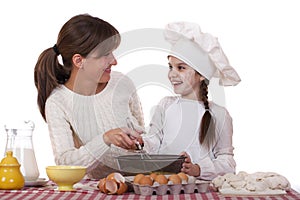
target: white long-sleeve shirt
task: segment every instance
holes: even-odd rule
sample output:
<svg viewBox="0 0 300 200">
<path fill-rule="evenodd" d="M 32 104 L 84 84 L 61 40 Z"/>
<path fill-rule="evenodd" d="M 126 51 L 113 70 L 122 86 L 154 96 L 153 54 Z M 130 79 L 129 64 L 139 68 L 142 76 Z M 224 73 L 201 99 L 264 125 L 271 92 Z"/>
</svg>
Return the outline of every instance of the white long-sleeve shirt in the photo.
<svg viewBox="0 0 300 200">
<path fill-rule="evenodd" d="M 232 120 L 227 110 L 223 107 L 217 105 L 212 102 L 211 101 L 209 106 L 215 120 L 216 128 L 215 132 L 216 136 L 216 139 L 210 149 L 206 149 L 199 143 L 199 134 L 202 117 L 205 111 L 205 108 L 202 102 L 192 100 L 184 99 L 180 97 L 166 97 L 161 100 L 154 114 L 150 124 L 150 129 L 148 134 L 144 136 L 145 148 L 149 153 L 172 154 L 179 154 L 185 150 L 191 157 L 193 163 L 199 165 L 201 169 L 201 173 L 198 178 L 209 180 L 211 180 L 218 175 L 222 175 L 231 172 L 235 172 L 235 167 L 236 165 L 233 156 L 232 135 L 233 133 Z"/>
<path fill-rule="evenodd" d="M 104 177 L 116 164 L 111 156 L 109 147 L 103 142 L 103 134 L 108 130 L 122 127 L 126 127 L 126 118 L 130 117 L 134 124 L 143 127 L 144 123 L 141 105 L 134 86 L 131 80 L 124 75 L 118 72 L 112 72 L 110 80 L 104 90 L 100 93 L 90 96 L 85 96 L 75 93 L 62 85 L 54 90 L 46 102 L 46 117 L 55 161 L 57 165 L 82 165 L 88 167 L 88 176 L 91 178 L 97 178 Z"/>
</svg>

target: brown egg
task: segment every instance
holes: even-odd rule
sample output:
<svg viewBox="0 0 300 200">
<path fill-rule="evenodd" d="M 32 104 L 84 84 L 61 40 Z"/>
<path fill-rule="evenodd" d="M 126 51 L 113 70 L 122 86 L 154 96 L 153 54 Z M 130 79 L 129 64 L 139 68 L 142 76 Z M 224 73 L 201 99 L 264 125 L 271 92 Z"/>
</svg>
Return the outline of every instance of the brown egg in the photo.
<svg viewBox="0 0 300 200">
<path fill-rule="evenodd" d="M 118 196 L 119 195 L 125 193 L 127 191 L 128 187 L 126 183 L 122 183 L 122 181 L 119 185 L 119 187 L 117 191 Z"/>
<path fill-rule="evenodd" d="M 152 186 L 153 184 L 153 179 L 149 176 L 147 175 L 143 177 L 139 180 L 139 184 L 141 185 L 145 185 L 143 186 L 147 185 Z"/>
<path fill-rule="evenodd" d="M 142 174 L 139 174 L 135 175 L 133 182 L 133 183 L 138 184 L 139 184 L 140 179 L 144 177 L 146 175 Z"/>
<path fill-rule="evenodd" d="M 105 193 L 106 194 L 122 194 L 126 192 L 128 188 L 127 184 L 126 183 L 121 181 L 119 182 L 116 180 L 120 180 L 119 177 L 120 179 L 119 175 L 116 175 L 117 178 L 113 175 L 107 178 L 103 178 L 99 180 L 99 182 L 97 186 L 101 192 Z"/>
<path fill-rule="evenodd" d="M 105 187 L 106 182 L 106 178 L 103 178 L 99 180 L 99 182 L 97 186 L 102 193 L 107 193 L 106 186 Z"/>
<path fill-rule="evenodd" d="M 125 177 L 119 173 L 118 172 L 114 172 L 114 173 L 109 174 L 106 179 L 109 180 L 114 180 L 119 183 L 121 182 L 124 183 L 125 181 Z"/>
<path fill-rule="evenodd" d="M 186 182 L 187 184 L 188 180 L 188 176 L 183 172 L 181 172 L 177 174 L 181 179 L 181 180 Z"/>
<path fill-rule="evenodd" d="M 150 176 L 154 181 L 155 179 L 158 174 L 154 172 L 150 174 Z"/>
<path fill-rule="evenodd" d="M 117 182 L 114 180 L 106 180 L 105 187 L 107 191 L 107 194 L 113 194 L 117 193 L 118 187 Z"/>
<path fill-rule="evenodd" d="M 168 180 L 165 175 L 161 174 L 159 174 L 159 176 L 158 174 L 154 180 L 161 185 L 169 183 L 168 182 Z"/>
<path fill-rule="evenodd" d="M 171 184 L 181 184 L 182 182 L 181 178 L 176 174 L 173 174 L 169 176 L 168 180 L 171 182 L 173 183 Z"/>
</svg>

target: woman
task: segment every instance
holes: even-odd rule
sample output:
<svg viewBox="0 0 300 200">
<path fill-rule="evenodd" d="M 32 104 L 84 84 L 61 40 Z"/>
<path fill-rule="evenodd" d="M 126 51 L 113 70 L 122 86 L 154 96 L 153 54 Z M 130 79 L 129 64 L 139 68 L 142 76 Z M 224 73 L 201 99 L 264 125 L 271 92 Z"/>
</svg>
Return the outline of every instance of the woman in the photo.
<svg viewBox="0 0 300 200">
<path fill-rule="evenodd" d="M 197 24 L 182 22 L 167 24 L 165 35 L 166 40 L 172 44 L 172 48 L 168 57 L 170 71 L 169 69 L 168 77 L 173 87 L 174 91 L 178 96 L 163 98 L 160 102 L 152 119 L 150 126 L 150 132 L 149 136 L 144 135 L 145 147 L 149 152 L 165 154 L 182 154 L 186 156 L 185 162 L 182 167 L 181 171 L 201 179 L 211 180 L 218 175 L 224 174 L 230 172 L 235 172 L 235 162 L 233 156 L 232 135 L 233 130 L 232 125 L 232 120 L 226 108 L 220 106 L 208 100 L 208 88 L 209 80 L 214 76 L 218 77 L 222 85 L 235 85 L 240 82 L 240 78 L 233 68 L 229 65 L 228 61 L 216 39 L 209 34 L 203 34 Z"/>
<path fill-rule="evenodd" d="M 87 173 L 90 178 L 100 178 L 105 176 L 112 171 L 116 171 L 114 162 L 109 153 L 110 144 L 127 149 L 131 149 L 135 147 L 135 140 L 128 136 L 130 133 L 136 136 L 140 133 L 134 132 L 126 128 L 126 118 L 128 118 L 138 127 L 144 127 L 142 109 L 135 88 L 131 80 L 120 73 L 111 71 L 111 67 L 118 64 L 112 52 L 117 48 L 120 42 L 120 36 L 117 30 L 109 23 L 96 17 L 85 14 L 74 16 L 64 24 L 59 33 L 57 41 L 54 46 L 43 51 L 39 57 L 35 67 L 34 76 L 35 83 L 38 93 L 38 104 L 41 114 L 48 125 L 55 161 L 57 165 L 80 165 L 87 166 Z"/>
</svg>

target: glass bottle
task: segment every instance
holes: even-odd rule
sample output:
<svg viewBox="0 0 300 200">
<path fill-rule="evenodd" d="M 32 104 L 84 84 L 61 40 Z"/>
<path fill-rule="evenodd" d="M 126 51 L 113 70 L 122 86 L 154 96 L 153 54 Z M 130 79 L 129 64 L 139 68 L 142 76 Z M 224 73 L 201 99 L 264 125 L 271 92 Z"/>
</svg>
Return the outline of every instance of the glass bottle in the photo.
<svg viewBox="0 0 300 200">
<path fill-rule="evenodd" d="M 5 152 L 12 151 L 14 156 L 16 157 L 19 162 L 21 166 L 20 170 L 24 177 L 25 181 L 33 181 L 37 180 L 39 176 L 39 172 L 33 147 L 32 136 L 35 125 L 32 121 L 28 120 L 28 121 L 15 122 L 5 125 L 4 127 L 7 134 L 7 140 L 6 145 Z"/>
</svg>

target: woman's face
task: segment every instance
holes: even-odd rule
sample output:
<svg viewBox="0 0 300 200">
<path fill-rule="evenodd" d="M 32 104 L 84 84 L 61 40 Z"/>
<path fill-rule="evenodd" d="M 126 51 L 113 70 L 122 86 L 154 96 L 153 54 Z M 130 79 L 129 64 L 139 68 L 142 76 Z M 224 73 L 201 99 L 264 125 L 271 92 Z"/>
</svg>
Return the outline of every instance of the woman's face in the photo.
<svg viewBox="0 0 300 200">
<path fill-rule="evenodd" d="M 183 98 L 195 100 L 198 100 L 200 89 L 200 82 L 202 77 L 192 68 L 188 65 L 182 61 L 175 57 L 171 56 L 169 56 L 169 65 L 170 71 L 169 69 L 168 77 L 173 87 L 174 91 L 176 94 L 180 94 Z"/>
<path fill-rule="evenodd" d="M 111 68 L 112 66 L 117 64 L 117 62 L 112 52 L 110 52 L 105 55 L 100 57 L 98 57 L 91 55 L 86 58 L 83 66 L 83 70 L 85 70 L 86 75 L 89 80 L 98 83 L 107 83 L 110 79 Z"/>
</svg>

